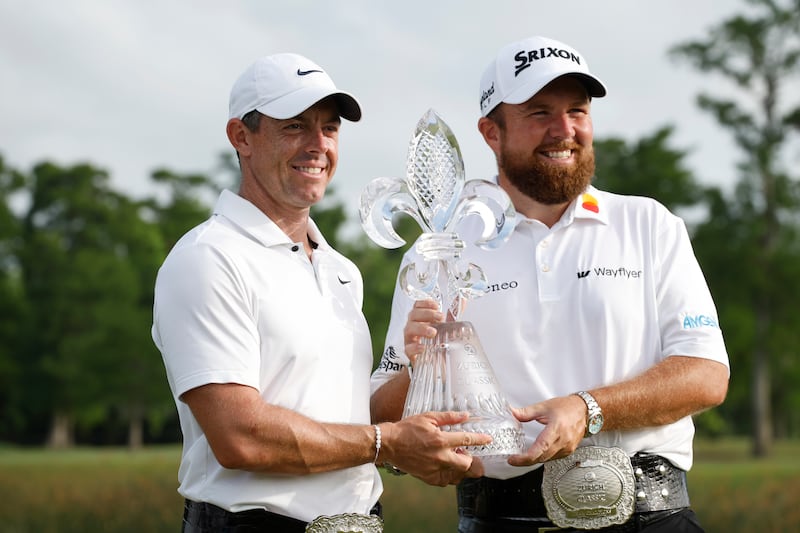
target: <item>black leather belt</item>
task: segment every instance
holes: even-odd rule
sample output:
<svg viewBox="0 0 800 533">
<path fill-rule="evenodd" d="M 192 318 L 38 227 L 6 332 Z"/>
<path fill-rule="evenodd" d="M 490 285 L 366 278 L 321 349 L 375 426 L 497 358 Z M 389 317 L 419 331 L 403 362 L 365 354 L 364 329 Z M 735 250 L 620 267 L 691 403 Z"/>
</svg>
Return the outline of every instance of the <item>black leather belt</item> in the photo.
<svg viewBox="0 0 800 533">
<path fill-rule="evenodd" d="M 266 532 L 297 533 L 304 533 L 307 525 L 304 521 L 261 509 L 256 509 L 237 512 L 231 512 L 206 502 L 197 502 L 186 499 L 185 503 L 182 533 L 240 533 L 260 531 Z M 379 501 L 370 512 L 370 514 L 382 516 L 382 507 Z"/>
<path fill-rule="evenodd" d="M 465 479 L 458 485 L 457 496 L 460 515 L 486 520 L 499 519 L 517 521 L 532 521 L 549 523 L 541 489 L 542 485 L 543 468 L 539 468 L 521 476 L 504 480 L 483 477 Z M 638 453 L 631 458 L 635 480 L 635 513 L 662 514 L 670 514 L 673 510 L 689 507 L 689 499 L 686 478 L 686 472 L 672 465 L 669 461 L 658 455 Z"/>
</svg>

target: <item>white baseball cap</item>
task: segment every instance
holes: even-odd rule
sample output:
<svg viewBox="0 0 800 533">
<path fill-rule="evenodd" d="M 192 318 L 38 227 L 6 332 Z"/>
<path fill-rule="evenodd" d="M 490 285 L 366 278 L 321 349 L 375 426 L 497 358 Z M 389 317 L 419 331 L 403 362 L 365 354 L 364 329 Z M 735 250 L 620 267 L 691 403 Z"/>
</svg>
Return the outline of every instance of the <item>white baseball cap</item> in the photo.
<svg viewBox="0 0 800 533">
<path fill-rule="evenodd" d="M 362 113 L 359 103 L 351 94 L 338 90 L 329 76 L 320 66 L 299 54 L 289 53 L 281 53 L 263 57 L 257 60 L 244 71 L 234 84 L 230 93 L 229 108 L 229 119 L 240 118 L 254 110 L 276 119 L 288 119 L 298 115 L 319 101 L 329 96 L 335 96 L 341 117 L 354 122 L 360 120 Z"/>
<path fill-rule="evenodd" d="M 591 97 L 601 97 L 606 95 L 606 88 L 600 80 L 590 73 L 585 58 L 572 48 L 561 42 L 541 36 L 534 36 L 507 45 L 501 49 L 496 57 L 484 72 L 480 84 L 480 105 L 481 115 L 485 116 L 501 103 L 518 104 L 525 102 L 556 78 L 566 75 L 577 77 L 582 81 Z"/>
</svg>

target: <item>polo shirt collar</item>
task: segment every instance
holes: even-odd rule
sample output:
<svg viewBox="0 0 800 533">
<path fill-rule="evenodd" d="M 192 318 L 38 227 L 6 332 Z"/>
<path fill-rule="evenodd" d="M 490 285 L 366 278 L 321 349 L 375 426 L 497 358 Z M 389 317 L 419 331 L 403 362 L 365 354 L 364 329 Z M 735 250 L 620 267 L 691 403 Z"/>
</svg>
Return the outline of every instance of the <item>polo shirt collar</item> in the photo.
<svg viewBox="0 0 800 533">
<path fill-rule="evenodd" d="M 603 193 L 590 184 L 585 191 L 581 194 L 570 204 L 562 217 L 563 221 L 568 224 L 576 219 L 595 220 L 604 224 L 608 224 L 608 220 L 607 204 L 604 200 Z"/>
<path fill-rule="evenodd" d="M 608 224 L 607 202 L 604 202 L 603 192 L 590 185 L 586 190 L 577 197 L 569 204 L 559 220 L 550 228 L 554 230 L 568 226 L 578 220 L 596 221 L 603 224 Z M 518 220 L 518 224 L 523 220 L 531 220 L 519 215 Z"/>
<path fill-rule="evenodd" d="M 575 199 L 571 203 L 557 224 L 566 225 L 571 223 L 576 219 L 596 220 L 604 224 L 608 224 L 608 215 L 605 202 L 603 200 L 603 193 L 592 185 L 589 185 L 586 190 Z M 487 180 L 497 185 L 499 176 L 495 175 Z M 516 224 L 519 224 L 527 218 L 518 213 Z"/>
<path fill-rule="evenodd" d="M 272 220 L 253 204 L 230 190 L 223 190 L 214 206 L 214 215 L 224 217 L 240 228 L 242 232 L 250 236 L 267 247 L 294 244 L 285 233 Z M 308 218 L 308 237 L 318 245 L 318 249 L 330 248 L 313 220 Z"/>
</svg>

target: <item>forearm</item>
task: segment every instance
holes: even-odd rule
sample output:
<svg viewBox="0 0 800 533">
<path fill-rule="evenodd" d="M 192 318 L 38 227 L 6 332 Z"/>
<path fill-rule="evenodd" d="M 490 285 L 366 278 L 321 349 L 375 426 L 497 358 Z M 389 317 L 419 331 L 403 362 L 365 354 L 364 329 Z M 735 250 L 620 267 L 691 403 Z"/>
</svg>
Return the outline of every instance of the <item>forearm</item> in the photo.
<svg viewBox="0 0 800 533">
<path fill-rule="evenodd" d="M 261 431 L 250 432 L 246 431 L 240 433 L 237 445 L 239 449 L 238 456 L 242 462 L 232 468 L 283 474 L 302 475 L 343 469 L 373 462 L 376 454 L 376 432 L 374 427 L 370 425 L 333 424 L 316 422 L 294 412 L 284 412 L 280 420 L 276 421 L 273 413 L 269 420 L 257 425 Z"/>
<path fill-rule="evenodd" d="M 200 425 L 218 462 L 226 468 L 279 474 L 300 475 L 337 470 L 374 462 L 390 462 L 430 484 L 443 485 L 457 482 L 472 469 L 472 457 L 455 452 L 461 446 L 482 445 L 492 441 L 489 436 L 471 433 L 441 431 L 439 427 L 462 423 L 466 418 L 466 413 L 430 413 L 419 415 L 394 423 L 380 423 L 382 437 L 379 455 L 374 425 L 336 424 L 318 422 L 292 410 L 265 403 L 256 390 L 246 386 L 231 384 L 210 384 L 188 391 L 183 397 Z M 480 475 L 480 470 L 475 470 L 472 475 Z"/>
<path fill-rule="evenodd" d="M 205 385 L 187 392 L 183 397 L 201 426 L 219 463 L 226 468 L 287 474 L 306 474 L 346 468 L 373 461 L 375 454 L 375 429 L 369 425 L 332 424 L 318 422 L 291 410 L 265 403 L 254 389 L 239 384 Z"/>
<path fill-rule="evenodd" d="M 400 372 L 374 392 L 370 400 L 371 415 L 373 422 L 397 421 L 402 417 L 407 391 L 410 383 L 410 379 L 407 372 Z"/>
<path fill-rule="evenodd" d="M 615 430 L 630 430 L 669 424 L 687 416 L 715 406 L 722 402 L 727 391 L 728 371 L 724 365 L 710 360 L 690 357 L 672 356 L 632 379 L 615 384 L 589 390 L 602 409 L 604 418 L 602 431 Z M 526 466 L 565 456 L 573 452 L 583 439 L 587 421 L 586 404 L 576 395 L 570 394 L 514 410 L 516 416 L 523 422 L 537 421 L 546 426 L 525 453 L 508 459 L 511 465 Z"/>
<path fill-rule="evenodd" d="M 721 404 L 727 392 L 728 382 L 728 369 L 722 364 L 706 359 L 682 356 L 671 356 L 633 379 L 616 384 L 594 389 L 590 391 L 602 408 L 605 420 L 603 430 L 622 430 L 665 425 Z"/>
</svg>

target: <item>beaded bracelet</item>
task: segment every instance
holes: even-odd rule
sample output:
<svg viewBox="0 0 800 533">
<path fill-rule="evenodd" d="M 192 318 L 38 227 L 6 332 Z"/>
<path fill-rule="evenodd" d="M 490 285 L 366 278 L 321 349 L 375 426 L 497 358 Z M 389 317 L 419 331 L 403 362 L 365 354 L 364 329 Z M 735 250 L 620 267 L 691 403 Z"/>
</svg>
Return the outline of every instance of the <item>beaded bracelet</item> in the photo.
<svg viewBox="0 0 800 533">
<path fill-rule="evenodd" d="M 381 430 L 378 424 L 374 424 L 375 434 L 375 446 L 376 450 L 374 459 L 373 464 L 377 462 L 381 447 Z"/>
</svg>

